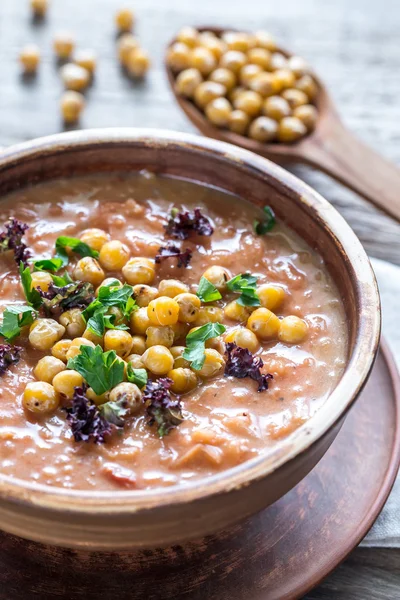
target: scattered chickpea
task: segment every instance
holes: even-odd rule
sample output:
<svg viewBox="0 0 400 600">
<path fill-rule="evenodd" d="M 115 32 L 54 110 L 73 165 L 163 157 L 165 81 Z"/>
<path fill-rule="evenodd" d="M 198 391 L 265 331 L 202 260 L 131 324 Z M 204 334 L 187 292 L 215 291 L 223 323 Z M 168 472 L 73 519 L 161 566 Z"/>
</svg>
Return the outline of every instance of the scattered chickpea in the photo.
<svg viewBox="0 0 400 600">
<path fill-rule="evenodd" d="M 288 343 L 296 344 L 302 342 L 306 338 L 308 331 L 308 327 L 307 323 L 303 320 L 296 316 L 289 316 L 284 318 L 280 322 L 280 327 L 278 335 L 278 339 L 283 342 Z"/>
<path fill-rule="evenodd" d="M 104 336 L 104 351 L 114 350 L 119 357 L 123 358 L 127 357 L 131 353 L 132 347 L 132 338 L 131 334 L 124 330 L 112 329 L 107 330 Z"/>
<path fill-rule="evenodd" d="M 136 78 L 141 78 L 145 76 L 150 67 L 151 63 L 149 56 L 147 52 L 141 48 L 136 48 L 138 49 L 131 50 L 128 55 L 126 61 L 126 67 L 130 75 Z"/>
<path fill-rule="evenodd" d="M 55 320 L 50 318 L 39 318 L 33 322 L 30 328 L 29 339 L 30 344 L 36 349 L 44 351 L 51 349 L 54 344 L 62 338 L 65 332 L 65 328 Z"/>
<path fill-rule="evenodd" d="M 135 37 L 130 33 L 124 33 L 119 39 L 117 45 L 118 57 L 121 64 L 126 68 L 128 57 L 131 51 L 139 48 L 139 43 Z"/>
<path fill-rule="evenodd" d="M 61 314 L 59 318 L 59 322 L 65 327 L 66 334 L 72 338 L 76 338 L 82 336 L 86 328 L 86 325 L 82 315 L 82 311 L 78 308 L 74 308 Z"/>
<path fill-rule="evenodd" d="M 116 13 L 115 18 L 116 26 L 120 32 L 128 32 L 132 30 L 134 23 L 134 16 L 133 11 L 128 8 L 122 8 Z"/>
<path fill-rule="evenodd" d="M 63 398 L 71 399 L 74 394 L 75 387 L 81 387 L 84 382 L 84 380 L 81 374 L 74 370 L 69 369 L 61 372 L 56 375 L 53 380 L 53 385 L 56 392 L 58 394 Z"/>
<path fill-rule="evenodd" d="M 228 128 L 234 133 L 241 135 L 245 135 L 248 128 L 250 122 L 250 118 L 244 111 L 240 110 L 233 110 L 229 116 L 228 124 Z"/>
<path fill-rule="evenodd" d="M 79 92 L 85 89 L 88 85 L 90 81 L 90 74 L 88 70 L 76 64 L 72 63 L 67 63 L 61 67 L 60 74 L 66 89 L 75 91 Z"/>
<path fill-rule="evenodd" d="M 254 353 L 258 351 L 260 347 L 260 344 L 257 337 L 253 332 L 248 329 L 244 327 L 240 327 L 234 329 L 228 333 L 225 337 L 225 343 L 235 343 L 239 346 L 247 349 Z"/>
<path fill-rule="evenodd" d="M 22 402 L 24 408 L 30 412 L 37 414 L 47 414 L 52 412 L 59 406 L 59 400 L 57 396 L 56 391 L 51 384 L 41 381 L 28 383 L 25 389 Z"/>
<path fill-rule="evenodd" d="M 164 346 L 160 345 L 156 345 L 147 349 L 142 358 L 143 363 L 147 369 L 156 375 L 166 375 L 173 367 L 174 360 L 172 355 L 168 348 Z"/>
<path fill-rule="evenodd" d="M 202 82 L 203 78 L 199 70 L 194 68 L 188 68 L 178 74 L 176 81 L 176 89 L 179 94 L 188 98 L 192 98 L 197 88 Z"/>
<path fill-rule="evenodd" d="M 91 283 L 95 287 L 99 286 L 105 279 L 105 274 L 99 263 L 96 259 L 87 256 L 79 260 L 74 269 L 73 274 L 74 279 L 79 281 L 83 281 Z"/>
<path fill-rule="evenodd" d="M 75 43 L 74 39 L 70 33 L 64 32 L 60 32 L 55 36 L 53 44 L 54 50 L 58 58 L 64 60 L 70 58 L 73 52 L 75 47 Z"/>
<path fill-rule="evenodd" d="M 225 362 L 223 357 L 218 351 L 214 349 L 206 348 L 204 352 L 205 356 L 205 360 L 203 365 L 201 369 L 195 372 L 201 377 L 204 378 L 209 378 L 213 377 L 219 373 L 225 366 Z"/>
<path fill-rule="evenodd" d="M 56 375 L 60 372 L 65 370 L 66 366 L 63 361 L 53 356 L 45 356 L 39 360 L 34 370 L 34 374 L 37 379 L 44 382 L 51 383 Z"/>
<path fill-rule="evenodd" d="M 122 274 L 129 285 L 136 285 L 151 284 L 155 277 L 155 267 L 154 260 L 142 257 L 137 257 L 129 259 L 122 268 Z"/>
<path fill-rule="evenodd" d="M 45 15 L 47 11 L 48 7 L 48 0 L 30 0 L 30 5 L 34 16 L 38 18 L 43 18 Z"/>
<path fill-rule="evenodd" d="M 280 308 L 285 298 L 285 290 L 281 287 L 277 285 L 271 284 L 263 284 L 257 288 L 256 292 L 259 298 L 260 302 L 263 307 L 275 312 L 279 308 Z"/>
<path fill-rule="evenodd" d="M 179 305 L 177 301 L 166 296 L 160 296 L 150 302 L 147 308 L 147 314 L 151 324 L 158 325 L 173 325 L 178 321 L 179 311 Z"/>
<path fill-rule="evenodd" d="M 85 101 L 84 97 L 81 93 L 69 90 L 62 95 L 61 102 L 61 111 L 63 119 L 65 123 L 74 123 L 78 121 L 80 117 L 82 111 L 85 105 Z"/>
<path fill-rule="evenodd" d="M 277 316 L 271 311 L 263 307 L 255 310 L 250 316 L 247 321 L 247 326 L 260 340 L 269 340 L 277 338 L 280 327 L 280 322 Z"/>
<path fill-rule="evenodd" d="M 182 394 L 188 392 L 192 390 L 196 387 L 198 382 L 196 374 L 189 368 L 184 368 L 180 367 L 178 368 L 174 368 L 168 372 L 167 377 L 171 379 L 173 383 L 171 387 L 172 392 L 176 394 Z"/>
<path fill-rule="evenodd" d="M 29 44 L 24 47 L 21 51 L 19 55 L 19 60 L 22 66 L 23 70 L 25 74 L 32 74 L 36 73 L 38 66 L 40 62 L 40 51 L 38 47 L 34 44 Z"/>
<path fill-rule="evenodd" d="M 96 59 L 96 55 L 94 51 L 89 49 L 84 50 L 78 50 L 74 55 L 74 63 L 88 71 L 92 77 L 95 71 L 97 63 Z"/>
<path fill-rule="evenodd" d="M 249 129 L 249 137 L 255 140 L 263 143 L 270 142 L 276 139 L 278 131 L 278 125 L 276 121 L 266 116 L 262 116 L 255 119 L 252 123 Z"/>
<path fill-rule="evenodd" d="M 210 122 L 218 127 L 226 127 L 229 121 L 229 117 L 232 111 L 232 107 L 229 101 L 225 98 L 217 98 L 208 104 L 205 109 L 205 113 L 207 117 Z"/>
<path fill-rule="evenodd" d="M 128 261 L 130 254 L 129 248 L 124 244 L 117 240 L 112 240 L 104 244 L 100 250 L 99 259 L 100 264 L 108 271 L 120 271 Z"/>
<path fill-rule="evenodd" d="M 32 288 L 40 288 L 43 292 L 47 292 L 50 284 L 54 283 L 50 274 L 44 271 L 37 271 L 32 273 Z"/>
</svg>

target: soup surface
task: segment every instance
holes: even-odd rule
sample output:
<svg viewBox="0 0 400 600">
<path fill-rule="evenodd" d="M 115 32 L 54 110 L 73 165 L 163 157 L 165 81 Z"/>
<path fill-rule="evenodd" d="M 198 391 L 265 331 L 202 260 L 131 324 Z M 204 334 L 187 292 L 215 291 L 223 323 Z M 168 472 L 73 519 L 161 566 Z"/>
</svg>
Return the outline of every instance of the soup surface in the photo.
<svg viewBox="0 0 400 600">
<path fill-rule="evenodd" d="M 114 175 L 60 180 L 15 192 L 0 202 L 1 224 L 13 217 L 30 226 L 23 237 L 35 260 L 54 256 L 55 240 L 61 236 L 81 238 L 100 249 L 100 257 L 87 259 L 68 248 L 69 265 L 56 271 L 59 276 L 67 271 L 74 279 L 90 281 L 98 288 L 105 277 L 136 285 L 133 295 L 137 304 L 123 315 L 119 304 L 108 324 L 114 328 L 119 322 L 125 329 L 105 329 L 105 336 L 94 335 L 80 315 L 72 323 L 58 313 L 43 315 L 43 305 L 39 310 L 39 320 L 45 317 L 64 324 L 49 345 L 45 333 L 33 336 L 37 320 L 10 343 L 21 347 L 19 362 L 10 366 L 0 379 L 0 471 L 8 475 L 53 486 L 87 490 L 142 489 L 181 484 L 225 470 L 262 453 L 304 423 L 322 406 L 343 372 L 347 349 L 347 331 L 344 310 L 337 290 L 322 261 L 297 235 L 279 222 L 268 232 L 258 235 L 253 226 L 255 219 L 262 222 L 266 215 L 251 204 L 223 192 L 194 183 L 142 173 L 134 176 Z M 111 423 L 101 405 L 110 401 L 109 389 L 103 395 L 87 389 L 78 368 L 77 384 L 84 399 L 70 396 L 64 388 L 66 350 L 71 350 L 70 341 L 53 349 L 57 340 L 82 338 L 107 350 L 114 348 L 126 362 L 131 364 L 130 377 L 136 391 L 126 407 L 126 396 L 113 396 Z M 0 253 L 0 303 L 2 312 L 16 304 L 27 304 L 12 251 Z M 177 230 L 187 239 L 176 239 L 165 230 L 170 218 L 179 220 L 178 212 L 192 211 L 199 207 L 208 227 Z M 211 285 L 202 298 L 211 299 L 220 289 L 220 299 L 193 301 L 203 274 L 208 274 Z M 205 344 L 187 337 L 190 328 L 207 326 L 210 337 Z M 113 251 L 113 245 L 103 248 L 107 240 L 121 240 L 129 250 L 125 257 Z M 202 367 L 181 355 L 186 345 L 206 364 Z M 176 247 L 191 256 L 187 266 L 177 266 Z M 94 434 L 96 418 L 107 421 L 103 438 Z M 192 295 L 179 305 L 179 322 L 175 321 L 176 293 Z M 226 286 L 226 280 L 242 274 L 255 276 L 234 285 Z M 151 260 L 133 262 L 133 268 L 121 270 L 121 264 L 134 256 Z M 30 395 L 24 390 L 39 378 L 45 381 L 43 393 L 33 385 Z M 58 355 L 55 361 L 37 368 L 40 358 Z M 105 239 L 91 238 L 91 228 L 101 228 Z M 78 341 L 69 356 L 76 360 L 81 347 Z M 159 383 L 146 388 L 138 375 Z M 153 262 L 161 247 L 168 248 L 158 263 Z M 93 271 L 91 261 L 101 265 L 100 274 Z M 42 274 L 42 293 L 50 285 Z M 159 296 L 165 303 L 147 306 Z M 52 376 L 61 369 L 58 386 Z M 212 332 L 210 322 L 221 326 Z M 118 290 L 116 281 L 107 289 Z M 165 299 L 173 300 L 171 311 Z M 149 321 L 150 306 L 156 306 Z"/>
</svg>

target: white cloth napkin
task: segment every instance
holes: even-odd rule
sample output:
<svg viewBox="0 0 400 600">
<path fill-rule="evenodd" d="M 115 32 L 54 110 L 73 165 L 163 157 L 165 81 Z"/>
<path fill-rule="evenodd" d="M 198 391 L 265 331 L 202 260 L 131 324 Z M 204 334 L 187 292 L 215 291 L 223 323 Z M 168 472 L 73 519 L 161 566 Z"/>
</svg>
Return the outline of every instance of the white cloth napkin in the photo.
<svg viewBox="0 0 400 600">
<path fill-rule="evenodd" d="M 400 368 L 400 337 L 399 314 L 400 282 L 400 268 L 382 260 L 373 259 L 371 260 L 378 282 L 382 304 L 383 335 L 388 342 L 396 360 L 398 368 Z M 363 541 L 361 545 L 372 547 L 400 547 L 400 475 L 398 475 L 397 480 L 385 506 L 371 530 Z"/>
</svg>

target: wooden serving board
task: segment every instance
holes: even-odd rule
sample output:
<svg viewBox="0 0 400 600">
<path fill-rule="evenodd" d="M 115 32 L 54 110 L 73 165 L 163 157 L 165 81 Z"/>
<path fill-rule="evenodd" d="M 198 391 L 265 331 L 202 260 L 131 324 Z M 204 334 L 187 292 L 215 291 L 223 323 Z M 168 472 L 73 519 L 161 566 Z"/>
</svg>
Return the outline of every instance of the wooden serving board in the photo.
<svg viewBox="0 0 400 600">
<path fill-rule="evenodd" d="M 33 543 L 4 533 L 0 535 L 0 599 L 5 600 L 39 599 L 101 600 L 280 600 L 300 598 L 332 571 L 363 538 L 380 512 L 393 484 L 400 462 L 400 392 L 399 377 L 390 353 L 384 344 L 379 354 L 370 380 L 329 451 L 312 472 L 294 489 L 265 511 L 223 533 L 197 541 L 164 549 L 117 553 L 80 552 Z"/>
</svg>

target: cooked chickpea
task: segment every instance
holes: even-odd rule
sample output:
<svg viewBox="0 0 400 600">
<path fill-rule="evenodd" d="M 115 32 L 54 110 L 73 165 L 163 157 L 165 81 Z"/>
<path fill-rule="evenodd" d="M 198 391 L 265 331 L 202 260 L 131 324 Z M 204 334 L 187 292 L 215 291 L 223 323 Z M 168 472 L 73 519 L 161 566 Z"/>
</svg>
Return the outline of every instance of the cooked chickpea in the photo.
<svg viewBox="0 0 400 600">
<path fill-rule="evenodd" d="M 95 346 L 99 344 L 102 348 L 104 344 L 104 336 L 100 336 L 96 334 L 90 329 L 86 328 L 82 335 L 82 337 L 88 340 L 94 344 Z"/>
<path fill-rule="evenodd" d="M 283 98 L 279 96 L 269 96 L 265 101 L 263 105 L 262 110 L 263 114 L 268 117 L 277 121 L 279 121 L 285 117 L 288 117 L 291 113 L 291 109 L 289 103 Z"/>
<path fill-rule="evenodd" d="M 19 60 L 22 66 L 24 73 L 28 74 L 32 74 L 36 73 L 40 60 L 40 52 L 38 47 L 34 44 L 29 44 L 24 47 L 21 51 L 19 56 Z"/>
<path fill-rule="evenodd" d="M 71 34 L 64 32 L 62 32 L 57 34 L 54 40 L 53 44 L 54 50 L 58 58 L 64 60 L 69 58 L 72 54 L 74 50 L 75 46 L 75 42 Z"/>
<path fill-rule="evenodd" d="M 138 49 L 131 50 L 128 55 L 126 61 L 126 67 L 130 75 L 137 78 L 140 78 L 145 76 L 151 65 L 151 62 L 148 54 L 145 50 L 141 48 L 136 48 Z"/>
<path fill-rule="evenodd" d="M 99 406 L 109 401 L 109 392 L 106 392 L 100 395 L 96 394 L 92 388 L 88 388 L 86 392 L 86 396 L 93 402 L 97 405 Z"/>
<path fill-rule="evenodd" d="M 53 282 L 53 280 L 50 274 L 44 271 L 37 271 L 32 273 L 32 288 L 40 288 L 43 292 L 47 292 L 49 287 Z"/>
<path fill-rule="evenodd" d="M 173 298 L 180 294 L 187 293 L 189 290 L 188 286 L 184 283 L 178 280 L 172 279 L 162 280 L 159 285 L 158 291 L 160 296 L 167 296 Z"/>
<path fill-rule="evenodd" d="M 308 99 L 307 95 L 303 92 L 299 90 L 290 88 L 283 91 L 282 96 L 289 104 L 292 109 L 294 109 L 300 106 L 304 105 L 308 103 Z"/>
<path fill-rule="evenodd" d="M 309 75 L 305 75 L 297 80 L 294 87 L 299 90 L 305 93 L 310 100 L 314 99 L 316 95 L 318 90 L 317 85 L 313 78 Z"/>
<path fill-rule="evenodd" d="M 276 139 L 278 131 L 278 125 L 276 121 L 266 116 L 262 116 L 255 119 L 252 123 L 249 130 L 249 137 L 253 139 L 263 143 L 272 141 Z"/>
<path fill-rule="evenodd" d="M 107 311 L 107 315 L 110 315 L 114 317 L 114 322 L 112 323 L 116 326 L 118 326 L 122 324 L 125 324 L 125 319 L 123 311 L 119 307 L 115 306 L 110 306 Z"/>
<path fill-rule="evenodd" d="M 200 299 L 196 295 L 189 293 L 182 293 L 175 297 L 175 301 L 177 302 L 179 308 L 179 312 L 178 319 L 181 323 L 190 323 L 195 321 L 198 316 L 201 303 Z"/>
<path fill-rule="evenodd" d="M 22 402 L 24 408 L 30 412 L 37 414 L 47 414 L 52 412 L 59 406 L 59 401 L 54 387 L 50 384 L 43 381 L 29 382 L 25 389 Z"/>
<path fill-rule="evenodd" d="M 259 47 L 250 49 L 247 55 L 248 57 L 248 63 L 253 64 L 260 66 L 264 70 L 268 70 L 270 65 L 271 56 L 271 52 L 264 48 L 260 48 Z"/>
<path fill-rule="evenodd" d="M 239 51 L 245 53 L 254 46 L 255 42 L 253 36 L 247 33 L 241 32 L 232 31 L 228 31 L 223 33 L 222 38 L 226 44 L 229 50 Z"/>
<path fill-rule="evenodd" d="M 275 94 L 279 91 L 279 87 L 272 73 L 267 73 L 263 72 L 255 76 L 250 82 L 249 88 L 253 91 L 259 93 L 262 97 L 267 97 L 271 96 Z"/>
<path fill-rule="evenodd" d="M 259 65 L 251 64 L 246 64 L 241 68 L 239 76 L 240 82 L 244 87 L 250 87 L 251 82 L 254 77 L 262 73 L 262 69 Z"/>
<path fill-rule="evenodd" d="M 140 335 L 145 335 L 147 329 L 151 324 L 147 311 L 147 305 L 146 307 L 142 307 L 132 313 L 130 318 L 131 330 L 133 334 Z"/>
<path fill-rule="evenodd" d="M 129 259 L 122 268 L 122 273 L 125 279 L 130 285 L 147 284 L 152 283 L 155 277 L 155 267 L 154 260 L 139 257 Z"/>
<path fill-rule="evenodd" d="M 280 121 L 279 126 L 278 135 L 279 141 L 287 143 L 291 143 L 296 141 L 303 137 L 307 133 L 307 129 L 302 121 L 295 117 L 286 117 Z"/>
<path fill-rule="evenodd" d="M 120 288 L 123 286 L 122 282 L 117 279 L 114 277 L 109 277 L 105 279 L 104 280 L 98 288 L 97 288 L 95 293 L 96 297 L 98 297 L 100 289 L 103 287 Z"/>
<path fill-rule="evenodd" d="M 281 69 L 287 68 L 287 59 L 282 53 L 278 52 L 274 52 L 271 54 L 270 63 L 270 69 L 271 71 L 275 71 Z"/>
<path fill-rule="evenodd" d="M 81 67 L 85 69 L 92 75 L 96 69 L 96 56 L 95 52 L 89 49 L 84 50 L 78 50 L 74 55 L 74 63 Z"/>
<path fill-rule="evenodd" d="M 126 358 L 127 364 L 128 362 L 131 366 L 131 367 L 135 369 L 144 368 L 144 365 L 142 361 L 142 357 L 141 354 L 131 354 Z"/>
<path fill-rule="evenodd" d="M 76 91 L 81 91 L 85 89 L 88 85 L 90 81 L 90 76 L 89 72 L 85 68 L 81 67 L 76 64 L 72 63 L 67 63 L 61 67 L 60 74 L 66 89 Z"/>
<path fill-rule="evenodd" d="M 249 308 L 241 305 L 236 301 L 232 301 L 226 305 L 224 309 L 224 313 L 225 317 L 231 320 L 242 322 L 247 320 L 249 316 L 250 312 Z"/>
<path fill-rule="evenodd" d="M 228 281 L 233 277 L 230 271 L 223 267 L 217 265 L 213 265 L 207 269 L 203 274 L 204 279 L 205 278 L 217 288 L 217 290 L 221 292 L 226 291 L 226 285 Z"/>
<path fill-rule="evenodd" d="M 125 33 L 119 38 L 117 46 L 118 56 L 120 63 L 126 68 L 128 57 L 131 51 L 139 48 L 139 43 L 135 37 L 130 33 Z"/>
<path fill-rule="evenodd" d="M 140 307 L 147 307 L 149 303 L 153 300 L 159 296 L 159 290 L 157 288 L 142 284 L 138 284 L 133 286 L 133 296 L 137 305 Z"/>
<path fill-rule="evenodd" d="M 297 56 L 292 56 L 287 60 L 287 65 L 297 78 L 299 78 L 309 73 L 309 67 L 305 60 L 301 57 Z"/>
<path fill-rule="evenodd" d="M 190 67 L 198 69 L 203 76 L 207 76 L 215 69 L 217 65 L 217 61 L 213 53 L 208 49 L 204 47 L 197 47 L 192 50 L 190 57 Z"/>
<path fill-rule="evenodd" d="M 53 356 L 58 359 L 66 363 L 67 359 L 66 355 L 71 345 L 72 341 L 68 339 L 64 339 L 59 341 L 52 347 L 51 351 Z"/>
<path fill-rule="evenodd" d="M 272 52 L 276 49 L 276 43 L 274 39 L 268 32 L 264 31 L 258 31 L 253 35 L 254 43 L 257 48 L 262 48 L 268 50 Z"/>
<path fill-rule="evenodd" d="M 146 349 L 146 342 L 144 336 L 137 335 L 133 335 L 132 340 L 131 353 L 137 355 L 142 355 Z"/>
<path fill-rule="evenodd" d="M 65 123 L 74 123 L 78 121 L 85 105 L 85 101 L 84 97 L 81 93 L 70 90 L 63 92 L 60 104 L 62 117 Z"/>
<path fill-rule="evenodd" d="M 186 368 L 190 367 L 190 362 L 183 358 L 183 354 L 185 350 L 185 346 L 174 346 L 170 348 L 170 351 L 174 359 L 174 369 L 182 367 L 182 368 Z"/>
<path fill-rule="evenodd" d="M 196 89 L 194 95 L 194 99 L 196 104 L 201 108 L 203 108 L 209 103 L 216 98 L 225 96 L 226 92 L 226 88 L 222 84 L 211 81 L 205 81 L 200 84 Z"/>
<path fill-rule="evenodd" d="M 280 326 L 280 322 L 277 316 L 272 312 L 266 308 L 261 307 L 255 310 L 250 316 L 247 321 L 247 326 L 259 339 L 264 340 L 276 339 L 277 338 Z"/>
<path fill-rule="evenodd" d="M 189 68 L 182 71 L 177 76 L 175 84 L 177 92 L 181 95 L 192 99 L 197 88 L 202 82 L 203 78 L 199 70 L 193 68 Z"/>
<path fill-rule="evenodd" d="M 100 251 L 102 247 L 105 243 L 109 241 L 110 237 L 108 233 L 101 229 L 95 228 L 91 228 L 93 229 L 88 229 L 83 232 L 80 236 L 81 241 L 85 243 L 92 249 L 96 251 Z"/>
<path fill-rule="evenodd" d="M 54 344 L 62 338 L 65 332 L 65 328 L 55 320 L 50 318 L 39 318 L 33 322 L 30 328 L 29 339 L 30 344 L 36 349 L 44 351 L 46 350 L 50 350 Z"/>
<path fill-rule="evenodd" d="M 120 32 L 128 32 L 132 30 L 134 23 L 134 16 L 133 11 L 128 8 L 122 8 L 116 13 L 115 18 L 115 22 L 117 27 Z"/>
<path fill-rule="evenodd" d="M 264 284 L 256 288 L 256 292 L 259 298 L 262 307 L 266 308 L 274 312 L 281 306 L 285 298 L 285 290 L 281 286 L 273 284 Z"/>
<path fill-rule="evenodd" d="M 300 106 L 294 109 L 293 116 L 299 119 L 306 127 L 308 131 L 312 131 L 315 127 L 317 122 L 318 116 L 318 112 L 314 105 L 307 104 L 306 105 Z"/>
<path fill-rule="evenodd" d="M 81 352 L 81 346 L 88 346 L 95 349 L 95 344 L 91 341 L 86 338 L 82 337 L 78 337 L 73 339 L 68 350 L 66 354 L 67 361 L 78 356 Z"/>
<path fill-rule="evenodd" d="M 179 321 L 173 325 L 170 326 L 174 334 L 174 343 L 178 343 L 176 342 L 181 339 L 185 339 L 187 335 L 190 328 L 190 325 L 187 323 L 179 322 Z"/>
<path fill-rule="evenodd" d="M 243 326 L 238 328 L 234 329 L 225 336 L 225 343 L 234 343 L 238 346 L 249 349 L 253 353 L 257 352 L 260 347 L 260 344 L 257 337 L 253 332 Z"/>
<path fill-rule="evenodd" d="M 66 370 L 59 373 L 54 377 L 53 381 L 53 385 L 56 392 L 61 395 L 61 397 L 69 399 L 73 397 L 74 393 L 75 387 L 81 387 L 84 382 L 84 380 L 81 374 L 74 370 Z"/>
<path fill-rule="evenodd" d="M 230 70 L 225 68 L 219 67 L 211 73 L 209 77 L 209 81 L 214 81 L 212 82 L 218 83 L 224 86 L 225 90 L 230 91 L 233 89 L 236 83 L 236 77 L 234 73 Z"/>
<path fill-rule="evenodd" d="M 241 110 L 247 114 L 251 117 L 255 117 L 260 113 L 262 105 L 263 100 L 261 95 L 251 90 L 246 90 L 237 96 L 234 101 L 234 108 Z"/>
<path fill-rule="evenodd" d="M 110 402 L 117 402 L 121 400 L 123 401 L 125 406 L 129 409 L 129 414 L 132 415 L 137 413 L 140 409 L 143 403 L 142 394 L 139 388 L 136 384 L 128 382 L 122 382 L 112 389 L 109 395 Z"/>
<path fill-rule="evenodd" d="M 61 371 L 65 370 L 66 366 L 63 361 L 53 356 L 45 356 L 39 360 L 34 370 L 34 374 L 37 379 L 44 382 L 51 383 L 54 377 Z"/>
<path fill-rule="evenodd" d="M 66 329 L 66 334 L 72 338 L 76 338 L 81 336 L 85 330 L 86 326 L 85 322 L 83 318 L 81 310 L 77 308 L 74 308 L 61 314 L 59 321 Z"/>
<path fill-rule="evenodd" d="M 227 46 L 223 40 L 214 36 L 209 36 L 202 41 L 201 45 L 207 49 L 212 52 L 212 53 L 218 62 L 227 50 Z"/>
<path fill-rule="evenodd" d="M 214 125 L 218 127 L 226 127 L 229 121 L 229 116 L 232 111 L 231 103 L 225 98 L 216 98 L 207 105 L 205 109 L 205 113 L 208 120 Z"/>
<path fill-rule="evenodd" d="M 130 254 L 129 248 L 124 244 L 118 240 L 113 240 L 105 243 L 102 247 L 100 251 L 99 259 L 100 263 L 106 270 L 111 271 L 119 271 L 127 262 L 129 258 Z"/>
<path fill-rule="evenodd" d="M 107 351 L 114 350 L 119 357 L 124 358 L 131 353 L 132 345 L 132 338 L 131 334 L 124 330 L 107 330 L 104 336 L 104 350 Z"/>
<path fill-rule="evenodd" d="M 150 326 L 146 331 L 146 348 L 158 345 L 162 345 L 166 347 L 171 347 L 174 342 L 174 333 L 173 329 L 169 326 Z"/>
<path fill-rule="evenodd" d="M 243 52 L 231 50 L 224 54 L 221 58 L 220 63 L 220 67 L 222 67 L 233 71 L 233 73 L 238 74 L 242 68 L 247 62 L 247 57 Z"/>
<path fill-rule="evenodd" d="M 32 11 L 35 17 L 39 18 L 43 18 L 45 15 L 47 11 L 48 5 L 48 0 L 30 0 L 30 3 Z"/>
<path fill-rule="evenodd" d="M 74 279 L 79 281 L 83 281 L 91 283 L 95 287 L 99 286 L 105 278 L 104 272 L 97 260 L 91 257 L 85 257 L 80 259 L 74 269 L 73 274 Z"/>
<path fill-rule="evenodd" d="M 142 361 L 146 368 L 154 374 L 157 375 L 166 375 L 173 367 L 174 360 L 172 355 L 168 348 L 164 346 L 160 345 L 156 345 L 149 348 L 145 352 L 142 357 Z"/>
<path fill-rule="evenodd" d="M 224 314 L 223 310 L 219 307 L 211 306 L 200 307 L 195 323 L 198 326 L 200 326 L 210 322 L 222 322 Z"/>
<path fill-rule="evenodd" d="M 188 47 L 193 48 L 197 46 L 199 42 L 199 35 L 198 31 L 194 28 L 190 26 L 184 26 L 178 33 L 176 37 L 177 41 L 186 44 Z"/>
<path fill-rule="evenodd" d="M 205 361 L 201 369 L 196 371 L 199 376 L 203 378 L 210 378 L 216 375 L 224 368 L 225 364 L 224 358 L 218 351 L 214 349 L 206 348 L 204 352 L 205 356 Z"/>
<path fill-rule="evenodd" d="M 250 117 L 246 113 L 241 110 L 234 110 L 229 114 L 228 126 L 229 130 L 235 133 L 240 135 L 244 135 L 248 128 L 250 121 Z"/>
<path fill-rule="evenodd" d="M 296 344 L 302 342 L 306 337 L 308 333 L 308 326 L 306 322 L 300 318 L 296 316 L 289 316 L 284 318 L 280 322 L 280 327 L 278 335 L 278 339 L 283 342 L 288 343 Z"/>
<path fill-rule="evenodd" d="M 176 394 L 182 394 L 188 392 L 192 390 L 196 387 L 198 382 L 196 374 L 189 368 L 181 368 L 174 368 L 168 372 L 167 377 L 171 379 L 173 383 L 171 387 L 172 392 Z"/>
<path fill-rule="evenodd" d="M 169 67 L 175 72 L 180 72 L 194 65 L 191 65 L 191 49 L 185 44 L 180 42 L 176 42 L 170 46 L 167 52 L 166 61 Z M 196 69 L 199 70 L 201 73 L 201 69 Z"/>
<path fill-rule="evenodd" d="M 179 305 L 176 300 L 165 296 L 161 296 L 155 299 L 150 302 L 147 308 L 147 315 L 153 325 L 173 325 L 178 321 L 179 311 Z"/>
</svg>

